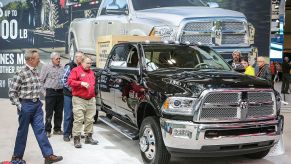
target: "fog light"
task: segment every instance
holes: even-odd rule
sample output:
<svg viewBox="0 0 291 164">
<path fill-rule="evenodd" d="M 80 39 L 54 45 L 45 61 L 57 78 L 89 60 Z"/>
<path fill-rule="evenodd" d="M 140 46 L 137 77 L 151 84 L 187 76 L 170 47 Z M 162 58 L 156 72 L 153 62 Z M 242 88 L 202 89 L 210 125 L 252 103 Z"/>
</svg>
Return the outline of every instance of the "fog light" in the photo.
<svg viewBox="0 0 291 164">
<path fill-rule="evenodd" d="M 192 132 L 186 129 L 178 128 L 174 128 L 172 132 L 173 137 L 185 138 L 188 139 L 192 138 Z"/>
</svg>

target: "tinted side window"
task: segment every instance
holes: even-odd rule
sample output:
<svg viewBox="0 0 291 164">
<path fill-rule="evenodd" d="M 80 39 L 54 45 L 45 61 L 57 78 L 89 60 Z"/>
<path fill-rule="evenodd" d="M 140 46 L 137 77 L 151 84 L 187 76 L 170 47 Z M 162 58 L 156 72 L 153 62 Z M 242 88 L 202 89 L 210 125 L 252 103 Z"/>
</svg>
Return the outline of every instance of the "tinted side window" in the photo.
<svg viewBox="0 0 291 164">
<path fill-rule="evenodd" d="M 111 59 L 109 63 L 109 67 L 112 66 L 127 67 L 127 62 L 128 52 L 127 54 L 128 50 L 128 47 L 123 46 L 119 46 L 115 48 L 112 52 L 113 55 L 112 55 L 110 59 Z"/>
<path fill-rule="evenodd" d="M 107 5 L 111 4 L 112 2 L 113 4 L 113 0 L 106 0 L 103 5 L 101 11 L 101 15 L 106 15 L 106 9 Z"/>
<path fill-rule="evenodd" d="M 109 6 L 116 6 L 120 11 L 124 11 L 128 9 L 128 7 L 127 0 L 107 0 L 104 4 L 101 10 L 101 15 L 109 15 L 106 12 L 106 8 Z M 115 13 L 118 15 L 121 15 L 117 13 Z"/>
</svg>

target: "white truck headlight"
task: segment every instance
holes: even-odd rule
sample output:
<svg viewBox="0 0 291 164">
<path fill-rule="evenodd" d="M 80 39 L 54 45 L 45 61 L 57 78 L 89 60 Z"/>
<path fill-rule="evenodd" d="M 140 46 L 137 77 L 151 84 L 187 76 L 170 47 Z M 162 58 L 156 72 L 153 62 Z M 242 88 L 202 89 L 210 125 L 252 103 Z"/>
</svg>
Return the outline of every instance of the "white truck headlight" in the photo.
<svg viewBox="0 0 291 164">
<path fill-rule="evenodd" d="M 175 41 L 176 29 L 176 28 L 168 26 L 157 26 L 153 28 L 150 34 L 150 36 L 153 36 L 160 37 L 162 41 L 166 40 L 171 41 Z"/>
<path fill-rule="evenodd" d="M 166 99 L 166 100 L 163 104 L 162 108 L 161 108 L 163 113 L 169 114 L 186 115 L 192 115 L 192 110 L 193 112 L 195 102 L 196 100 L 195 98 L 179 97 L 170 97 Z"/>
</svg>

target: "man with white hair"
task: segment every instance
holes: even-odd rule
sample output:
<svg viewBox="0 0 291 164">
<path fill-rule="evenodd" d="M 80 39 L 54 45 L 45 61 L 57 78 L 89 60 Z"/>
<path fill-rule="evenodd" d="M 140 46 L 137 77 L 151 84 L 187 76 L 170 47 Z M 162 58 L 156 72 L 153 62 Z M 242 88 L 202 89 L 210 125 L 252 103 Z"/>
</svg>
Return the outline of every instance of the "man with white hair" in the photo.
<svg viewBox="0 0 291 164">
<path fill-rule="evenodd" d="M 64 73 L 64 70 L 60 63 L 60 58 L 61 60 L 60 54 L 56 52 L 52 52 L 51 55 L 51 63 L 43 66 L 41 72 L 40 78 L 42 85 L 45 90 L 46 94 L 45 95 L 45 108 L 46 112 L 45 127 L 46 134 L 49 138 L 51 135 L 52 124 L 51 123 L 53 115 L 54 117 L 54 130 L 53 134 L 60 135 L 64 134 L 63 133 L 61 129 L 61 126 L 63 118 L 63 107 L 64 103 L 63 90 L 62 77 Z"/>
<path fill-rule="evenodd" d="M 265 58 L 262 56 L 258 56 L 257 59 L 257 63 L 255 69 L 255 74 L 256 76 L 269 81 L 270 83 L 272 80 L 272 76 L 271 71 L 269 66 L 266 62 Z"/>
</svg>

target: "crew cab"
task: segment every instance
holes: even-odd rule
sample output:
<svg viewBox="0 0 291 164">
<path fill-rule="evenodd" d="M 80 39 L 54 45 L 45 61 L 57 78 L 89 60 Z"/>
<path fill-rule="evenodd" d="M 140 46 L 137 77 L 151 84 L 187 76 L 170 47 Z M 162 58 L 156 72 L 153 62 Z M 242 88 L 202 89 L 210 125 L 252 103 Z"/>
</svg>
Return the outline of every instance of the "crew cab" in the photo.
<svg viewBox="0 0 291 164">
<path fill-rule="evenodd" d="M 277 143 L 283 130 L 283 118 L 280 114 L 280 95 L 272 87 L 271 82 L 256 77 L 244 75 L 233 70 L 218 53 L 207 46 L 167 43 L 134 43 L 130 42 L 117 44 L 113 47 L 106 63 L 105 68 L 96 73 L 97 79 L 97 89 L 101 110 L 105 112 L 106 116 L 100 117 L 101 120 L 132 139 L 139 139 L 140 150 L 144 163 L 159 164 L 168 163 L 171 156 L 226 156 L 243 154 L 251 158 L 262 158 L 267 155 L 271 147 Z"/>
<path fill-rule="evenodd" d="M 254 42 L 255 30 L 254 26 L 249 22 L 243 13 L 236 11 L 219 8 L 218 4 L 204 0 L 118 0 L 103 0 L 98 11 L 96 18 L 81 18 L 75 19 L 71 22 L 68 36 L 71 58 L 73 58 L 75 50 L 82 51 L 89 54 L 96 54 L 96 44 L 98 37 L 109 35 L 153 36 L 159 37 L 163 40 L 171 41 L 188 42 L 192 44 L 201 44 L 210 46 L 226 58 L 229 58 L 234 50 L 239 50 L 245 56 L 251 55 L 257 51 L 253 46 Z"/>
</svg>

